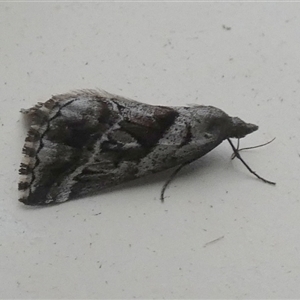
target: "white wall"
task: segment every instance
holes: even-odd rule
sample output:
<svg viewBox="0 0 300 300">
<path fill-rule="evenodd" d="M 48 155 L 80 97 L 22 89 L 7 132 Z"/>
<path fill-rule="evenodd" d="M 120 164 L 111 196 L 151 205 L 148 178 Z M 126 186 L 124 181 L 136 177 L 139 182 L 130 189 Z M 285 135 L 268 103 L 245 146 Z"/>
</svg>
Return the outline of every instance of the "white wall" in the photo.
<svg viewBox="0 0 300 300">
<path fill-rule="evenodd" d="M 300 3 L 154 3 L 58 3 L 13 3 L 5 2 L 0 4 L 0 124 L 1 146 L 0 191 L 0 298 L 256 298 L 299 298 L 300 205 L 299 199 L 300 151 L 299 133 L 300 117 L 299 103 L 300 95 Z M 165 204 L 159 202 L 160 190 L 170 172 L 146 179 L 89 198 L 44 208 L 26 207 L 17 201 L 18 170 L 25 133 L 24 125 L 19 110 L 49 99 L 52 95 L 76 89 L 98 88 L 148 103 L 166 105 L 182 105 L 193 103 L 217 106 L 228 113 L 259 125 L 260 130 L 241 141 L 243 146 L 253 146 L 277 137 L 273 143 L 263 148 L 242 153 L 243 158 L 261 175 L 278 183 L 276 187 L 265 184 L 254 178 L 238 160 L 230 161 L 231 149 L 226 142 L 199 161 L 183 169 L 167 190 Z M 224 237 L 212 244 L 205 244 L 220 237 Z"/>
</svg>

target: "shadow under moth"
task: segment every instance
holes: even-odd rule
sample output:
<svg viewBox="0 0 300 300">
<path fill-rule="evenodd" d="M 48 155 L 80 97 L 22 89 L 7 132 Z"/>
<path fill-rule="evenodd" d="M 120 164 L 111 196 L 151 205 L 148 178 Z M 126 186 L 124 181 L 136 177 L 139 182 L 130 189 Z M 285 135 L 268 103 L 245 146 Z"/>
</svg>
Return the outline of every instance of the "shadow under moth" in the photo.
<svg viewBox="0 0 300 300">
<path fill-rule="evenodd" d="M 82 91 L 54 96 L 44 103 L 39 103 L 34 107 L 21 111 L 30 117 L 31 124 L 23 149 L 23 157 L 19 171 L 20 175 L 19 186 L 20 196 L 19 201 L 29 205 L 43 205 L 53 203 L 59 203 L 93 194 L 108 187 L 174 167 L 178 167 L 164 186 L 160 196 L 162 200 L 166 186 L 182 167 L 198 159 L 216 147 L 224 140 L 228 140 L 234 151 L 234 155 L 242 161 L 251 173 L 260 179 L 268 183 L 275 184 L 264 179 L 251 170 L 239 155 L 239 150 L 234 147 L 230 138 L 242 138 L 258 129 L 256 125 L 247 123 L 236 117 L 230 117 L 220 109 L 210 106 L 173 107 L 149 105 L 102 91 L 83 90 Z"/>
</svg>

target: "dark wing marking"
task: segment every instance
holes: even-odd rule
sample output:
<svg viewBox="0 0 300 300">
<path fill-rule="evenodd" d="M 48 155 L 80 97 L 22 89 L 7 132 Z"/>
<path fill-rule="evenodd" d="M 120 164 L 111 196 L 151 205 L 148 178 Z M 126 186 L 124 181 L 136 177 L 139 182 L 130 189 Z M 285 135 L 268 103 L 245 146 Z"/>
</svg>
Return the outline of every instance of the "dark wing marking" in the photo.
<svg viewBox="0 0 300 300">
<path fill-rule="evenodd" d="M 121 121 L 120 125 L 123 130 L 131 135 L 143 146 L 147 148 L 151 148 L 155 146 L 166 130 L 173 124 L 175 120 L 179 113 L 171 108 L 165 107 L 155 107 L 154 115 L 150 116 L 145 116 L 137 117 Z"/>
<path fill-rule="evenodd" d="M 171 108 L 163 107 L 154 107 L 152 113 L 137 115 L 125 118 L 117 124 L 121 127 L 107 134 L 107 139 L 101 143 L 101 151 L 96 155 L 94 163 L 89 165 L 79 174 L 74 178 L 75 182 L 70 195 L 70 199 L 95 192 L 107 187 L 112 186 L 134 179 L 138 171 L 138 162 L 148 154 L 163 136 L 165 132 L 174 122 L 179 113 Z"/>
</svg>

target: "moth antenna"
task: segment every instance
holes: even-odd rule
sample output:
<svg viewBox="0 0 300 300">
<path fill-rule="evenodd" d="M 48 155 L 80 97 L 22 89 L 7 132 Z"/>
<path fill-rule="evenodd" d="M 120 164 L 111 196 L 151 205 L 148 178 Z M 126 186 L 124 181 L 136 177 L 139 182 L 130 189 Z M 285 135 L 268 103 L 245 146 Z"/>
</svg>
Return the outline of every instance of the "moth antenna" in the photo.
<svg viewBox="0 0 300 300">
<path fill-rule="evenodd" d="M 242 149 L 239 150 L 235 148 L 233 144 L 229 138 L 227 139 L 232 148 L 234 152 L 234 157 L 237 157 L 245 166 L 249 171 L 251 173 L 257 177 L 259 179 L 266 183 L 270 184 L 275 185 L 276 183 L 265 179 L 257 174 L 258 173 L 254 172 L 242 158 L 239 153 Z M 252 148 L 256 148 L 264 145 L 258 145 L 260 146 L 249 147 Z M 273 141 L 268 142 L 269 143 Z"/>
<path fill-rule="evenodd" d="M 240 139 L 238 139 L 238 141 L 237 145 L 236 150 L 239 152 L 243 150 L 246 150 L 258 148 L 269 144 L 275 140 L 276 138 L 275 136 L 273 139 L 265 143 L 255 146 L 247 147 L 239 149 L 240 143 Z M 234 152 L 231 157 L 231 159 L 234 159 L 236 156 Z"/>
<path fill-rule="evenodd" d="M 178 173 L 183 167 L 190 163 L 191 162 L 186 162 L 188 163 L 185 163 L 181 165 L 171 174 L 169 178 L 165 183 L 162 188 L 160 196 L 160 199 L 163 204 L 164 201 L 164 196 L 165 190 L 166 190 L 168 186 Z"/>
</svg>

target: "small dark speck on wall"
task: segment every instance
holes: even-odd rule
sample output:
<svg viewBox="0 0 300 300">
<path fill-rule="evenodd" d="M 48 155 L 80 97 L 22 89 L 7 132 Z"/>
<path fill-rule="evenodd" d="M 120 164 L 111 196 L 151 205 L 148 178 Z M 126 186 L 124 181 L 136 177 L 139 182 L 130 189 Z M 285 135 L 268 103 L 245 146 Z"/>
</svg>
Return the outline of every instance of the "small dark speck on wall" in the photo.
<svg viewBox="0 0 300 300">
<path fill-rule="evenodd" d="M 223 29 L 228 31 L 231 30 L 231 27 L 227 27 L 229 26 L 222 25 L 222 27 Z"/>
</svg>

